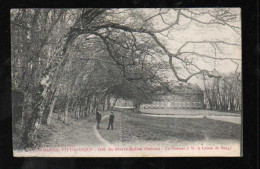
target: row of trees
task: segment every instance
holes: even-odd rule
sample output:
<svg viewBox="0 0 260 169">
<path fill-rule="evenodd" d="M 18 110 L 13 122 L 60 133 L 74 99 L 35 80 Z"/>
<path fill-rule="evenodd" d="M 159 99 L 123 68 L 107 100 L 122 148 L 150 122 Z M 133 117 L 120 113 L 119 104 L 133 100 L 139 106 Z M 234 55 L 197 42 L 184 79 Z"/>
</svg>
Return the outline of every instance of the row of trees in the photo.
<svg viewBox="0 0 260 169">
<path fill-rule="evenodd" d="M 206 101 L 207 107 L 210 109 L 218 110 L 223 111 L 241 111 L 242 109 L 242 102 L 241 104 L 242 99 L 242 95 L 241 84 L 242 86 L 241 80 L 239 76 L 241 76 L 238 74 L 228 74 L 219 79 L 204 80 L 204 90 Z"/>
<path fill-rule="evenodd" d="M 237 42 L 217 39 L 211 40 L 199 38 L 195 41 L 187 39 L 180 45 L 175 46 L 171 44 L 174 39 L 174 32 L 184 31 L 193 25 L 208 26 L 213 25 L 220 28 L 231 29 L 236 33 L 240 33 L 238 23 L 240 19 L 238 11 L 231 9 L 200 9 L 196 10 L 182 9 L 156 9 L 152 11 L 141 9 L 92 9 L 15 9 L 11 11 L 12 82 L 14 89 L 19 89 L 24 93 L 22 117 L 23 123 L 21 147 L 29 147 L 36 144 L 38 129 L 44 124 L 50 125 L 53 111 L 60 112 L 59 117 L 67 125 L 70 114 L 79 119 L 88 117 L 99 107 L 106 109 L 113 107 L 113 100 L 120 98 L 132 100 L 134 104 L 135 112 L 138 112 L 141 104 L 151 102 L 168 92 L 169 88 L 165 78 L 159 73 L 163 70 L 170 69 L 177 81 L 187 82 L 193 77 L 202 74 L 208 77 L 220 78 L 222 76 L 215 70 L 206 68 L 196 61 L 200 60 L 216 64 L 216 60 L 230 60 L 236 64 L 240 63 L 238 59 L 218 57 L 219 52 L 223 46 L 240 46 Z M 194 50 L 199 45 L 208 45 L 212 51 L 212 55 L 207 53 Z"/>
</svg>

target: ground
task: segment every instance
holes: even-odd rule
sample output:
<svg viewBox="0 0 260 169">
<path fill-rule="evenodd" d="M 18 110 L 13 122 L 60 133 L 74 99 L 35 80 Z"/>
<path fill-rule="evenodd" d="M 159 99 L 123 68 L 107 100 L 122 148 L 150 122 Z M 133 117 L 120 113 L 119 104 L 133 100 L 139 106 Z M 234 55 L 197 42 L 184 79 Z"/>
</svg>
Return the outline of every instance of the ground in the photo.
<svg viewBox="0 0 260 169">
<path fill-rule="evenodd" d="M 95 115 L 93 115 L 87 119 L 78 120 L 71 117 L 69 120 L 69 124 L 65 125 L 58 119 L 55 113 L 50 126 L 45 126 L 40 130 L 39 137 L 42 143 L 39 147 L 70 146 L 70 147 L 77 146 L 92 146 L 110 144 L 115 144 L 115 145 L 123 143 L 147 142 L 154 141 L 158 142 L 162 141 L 181 142 L 192 142 L 208 140 L 221 140 L 234 141 L 239 144 L 241 133 L 241 125 L 220 120 L 209 119 L 208 116 L 213 113 L 199 110 L 190 111 L 190 110 L 173 110 L 179 113 L 183 111 L 188 117 L 190 113 L 201 112 L 204 116 L 201 118 L 176 118 L 169 116 L 170 117 L 147 116 L 140 114 L 125 112 L 114 112 L 115 115 L 114 130 L 107 130 L 108 122 L 108 116 L 111 112 L 102 112 L 102 119 L 99 130 L 95 129 L 96 125 Z M 222 117 L 222 113 L 217 115 Z M 169 113 L 171 111 L 167 110 L 165 111 Z M 156 114 L 154 109 L 152 112 Z M 146 113 L 151 113 L 146 110 Z"/>
<path fill-rule="evenodd" d="M 91 116 L 90 118 L 86 119 L 78 120 L 74 118 L 69 118 L 69 122 L 66 126 L 63 122 L 57 119 L 56 114 L 54 114 L 54 116 L 51 122 L 51 126 L 46 126 L 40 131 L 42 136 L 44 132 L 45 133 L 50 133 L 49 138 L 49 139 L 43 141 L 43 142 L 40 147 L 48 147 L 63 146 L 67 146 L 74 147 L 72 146 L 97 145 L 102 144 L 102 143 L 95 135 L 93 130 L 93 126 L 96 124 L 95 117 L 96 116 Z"/>
<path fill-rule="evenodd" d="M 121 126 L 118 120 L 118 125 L 114 125 L 117 128 L 117 134 L 113 133 L 109 133 L 101 132 L 102 136 L 111 142 L 124 142 L 149 141 L 154 140 L 152 141 L 174 140 L 178 139 L 178 141 L 187 141 L 210 140 L 234 140 L 239 142 L 240 138 L 241 130 L 241 125 L 207 118 L 178 118 L 158 117 L 154 117 L 144 116 L 140 114 L 117 112 L 116 115 L 121 121 Z M 122 135 L 120 139 L 120 133 Z M 115 135 L 119 135 L 117 138 Z M 122 139 L 119 141 L 117 140 Z"/>
</svg>

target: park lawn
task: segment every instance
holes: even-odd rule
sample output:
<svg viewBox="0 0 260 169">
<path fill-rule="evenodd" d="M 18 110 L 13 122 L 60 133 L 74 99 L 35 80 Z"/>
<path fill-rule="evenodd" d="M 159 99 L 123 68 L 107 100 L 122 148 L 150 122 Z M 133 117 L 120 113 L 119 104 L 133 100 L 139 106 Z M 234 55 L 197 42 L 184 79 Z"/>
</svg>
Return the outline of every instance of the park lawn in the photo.
<svg viewBox="0 0 260 169">
<path fill-rule="evenodd" d="M 150 114 L 167 115 L 199 115 L 212 116 L 210 115 L 217 116 L 241 116 L 241 112 L 224 112 L 211 110 L 193 109 L 171 109 L 165 108 L 167 109 L 141 109 L 140 111 L 143 113 Z"/>
<path fill-rule="evenodd" d="M 220 121 L 210 119 L 206 118 L 176 118 L 158 117 L 154 117 L 144 116 L 140 114 L 130 113 L 122 113 L 121 126 L 122 126 L 121 133 L 121 138 L 122 142 L 148 141 L 163 141 L 176 139 L 186 141 L 212 140 L 224 139 L 225 140 L 234 140 L 239 141 L 241 132 L 241 125 Z M 117 129 L 114 134 L 101 132 L 101 135 L 112 143 L 118 142 L 120 137 L 120 129 Z M 115 125 L 120 123 L 115 121 Z M 114 136 L 117 135 L 117 137 Z"/>
<path fill-rule="evenodd" d="M 240 125 L 219 121 L 214 120 L 206 118 L 197 119 L 185 118 L 178 118 L 156 117 L 151 117 L 143 116 L 139 114 L 122 114 L 123 124 L 123 141 L 132 141 L 133 139 L 150 140 L 163 140 L 178 139 L 187 141 L 191 141 L 207 139 L 231 139 L 240 140 L 240 136 L 241 130 Z"/>
</svg>

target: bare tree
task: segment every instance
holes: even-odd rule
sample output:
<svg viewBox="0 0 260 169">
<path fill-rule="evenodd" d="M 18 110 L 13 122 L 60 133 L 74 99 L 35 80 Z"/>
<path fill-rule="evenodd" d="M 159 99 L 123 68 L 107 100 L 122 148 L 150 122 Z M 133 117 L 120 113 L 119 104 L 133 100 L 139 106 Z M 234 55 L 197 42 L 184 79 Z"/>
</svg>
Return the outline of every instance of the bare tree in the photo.
<svg viewBox="0 0 260 169">
<path fill-rule="evenodd" d="M 241 81 L 237 79 L 237 74 L 231 73 L 233 74 L 228 74 L 223 76 L 223 78 L 219 79 L 204 79 L 204 89 L 206 97 L 206 103 L 208 103 L 209 109 L 211 109 L 223 111 L 241 111 Z"/>
</svg>

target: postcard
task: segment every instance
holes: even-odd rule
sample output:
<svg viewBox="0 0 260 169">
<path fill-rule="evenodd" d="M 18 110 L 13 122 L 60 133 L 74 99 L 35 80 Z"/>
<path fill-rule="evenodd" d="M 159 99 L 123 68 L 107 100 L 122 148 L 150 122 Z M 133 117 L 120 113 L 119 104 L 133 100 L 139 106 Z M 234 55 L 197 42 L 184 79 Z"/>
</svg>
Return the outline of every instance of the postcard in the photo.
<svg viewBox="0 0 260 169">
<path fill-rule="evenodd" d="M 117 9 L 109 8 L 54 9 L 48 8 L 27 8 L 10 10 L 12 83 L 13 147 L 13 156 L 18 157 L 238 157 L 243 156 L 242 126 L 242 71 L 241 36 L 241 8 L 121 8 Z"/>
</svg>

